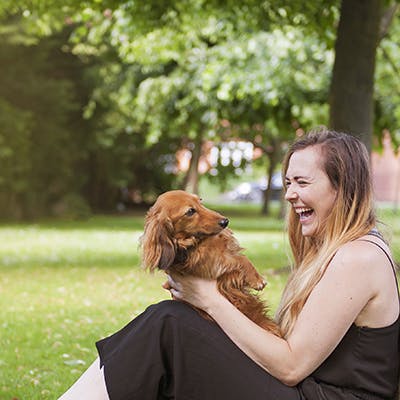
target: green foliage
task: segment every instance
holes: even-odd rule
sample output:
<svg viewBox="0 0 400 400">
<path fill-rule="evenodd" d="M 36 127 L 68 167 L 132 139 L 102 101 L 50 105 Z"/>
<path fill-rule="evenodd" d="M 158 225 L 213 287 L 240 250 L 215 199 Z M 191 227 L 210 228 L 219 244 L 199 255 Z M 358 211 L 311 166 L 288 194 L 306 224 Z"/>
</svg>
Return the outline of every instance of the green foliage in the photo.
<svg viewBox="0 0 400 400">
<path fill-rule="evenodd" d="M 21 194 L 28 188 L 29 184 L 27 175 L 31 167 L 29 154 L 31 150 L 30 130 L 30 126 L 32 122 L 32 117 L 31 113 L 14 107 L 3 99 L 0 99 L 0 164 L 2 170 L 0 178 L 0 202 L 3 206 L 3 210 L 12 208 L 14 201 L 13 197 Z"/>
<path fill-rule="evenodd" d="M 72 54 L 67 40 L 70 29 L 51 36 L 30 41 L 18 18 L 4 23 L 0 57 L 1 72 L 0 77 L 0 159 L 2 167 L 0 174 L 0 217 L 32 218 L 44 215 L 67 215 L 73 218 L 88 216 L 91 208 L 95 210 L 114 210 L 120 197 L 121 188 L 130 187 L 139 192 L 141 197 L 166 190 L 172 186 L 175 177 L 165 171 L 170 162 L 167 155 L 176 151 L 175 143 L 145 147 L 146 137 L 132 125 L 127 107 L 116 109 L 116 98 L 123 106 L 124 96 L 112 91 L 125 75 L 108 74 L 116 65 L 112 51 L 104 55 L 105 64 L 90 57 L 80 58 Z M 129 79 L 132 74 L 129 70 L 126 75 Z M 107 88 L 107 96 L 102 96 Z"/>
<path fill-rule="evenodd" d="M 238 137 L 251 142 L 263 152 L 265 173 L 270 176 L 278 163 L 288 140 L 292 140 L 296 131 L 327 123 L 327 95 L 333 59 L 333 45 L 339 13 L 339 0 L 308 2 L 277 0 L 233 2 L 216 0 L 120 1 L 34 0 L 14 2 L 4 0 L 0 6 L 0 14 L 4 23 L 0 30 L 4 40 L 0 48 L 1 65 L 0 70 L 0 119 L 3 123 L 0 133 L 0 160 L 6 167 L 0 175 L 0 203 L 3 214 L 25 217 L 49 213 L 87 214 L 81 210 L 113 210 L 126 188 L 141 201 L 150 199 L 160 192 L 178 186 L 180 177 L 171 174 L 175 167 L 174 155 L 179 148 L 185 147 L 193 151 L 208 139 L 218 143 Z M 377 124 L 379 128 L 396 126 L 398 113 L 395 70 L 387 55 L 393 60 L 397 57 L 396 39 L 398 33 L 395 27 L 382 43 L 382 60 L 378 69 Z M 236 168 L 219 166 L 216 180 L 223 185 Z"/>
<path fill-rule="evenodd" d="M 321 107 L 326 96 L 332 60 L 332 54 L 312 36 L 303 39 L 301 31 L 289 27 L 269 32 L 261 32 L 244 37 L 239 40 L 224 43 L 211 49 L 209 58 L 204 66 L 202 74 L 204 87 L 212 93 L 210 97 L 219 99 L 218 105 L 220 116 L 236 124 L 236 134 L 253 141 L 265 131 L 282 141 L 293 136 L 293 130 L 297 125 L 307 129 L 310 125 L 327 123 L 326 108 Z M 271 141 L 264 137 L 263 146 L 271 145 Z M 299 65 L 303 66 L 300 70 Z"/>
<path fill-rule="evenodd" d="M 380 43 L 377 54 L 378 58 L 375 85 L 375 132 L 380 133 L 384 128 L 391 132 L 394 143 L 397 148 L 400 144 L 400 71 L 397 60 L 400 58 L 400 49 L 398 37 L 400 36 L 400 13 L 397 12 L 387 34 Z M 378 135 L 376 139 L 380 139 L 381 135 Z"/>
<path fill-rule="evenodd" d="M 193 31 L 202 31 L 203 37 L 212 41 L 217 37 L 227 37 L 236 32 L 267 30 L 274 25 L 289 25 L 302 27 L 306 32 L 315 31 L 322 38 L 333 41 L 335 28 L 334 23 L 337 19 L 340 2 L 336 0 L 315 0 L 306 4 L 298 0 L 265 0 L 261 2 L 252 0 L 248 0 L 238 3 L 232 0 L 225 1 L 215 0 L 190 0 L 186 1 L 178 0 L 170 0 L 166 1 L 150 0 L 144 3 L 126 0 L 81 1 L 77 0 L 21 0 L 17 2 L 10 0 L 3 0 L 0 6 L 0 15 L 7 15 L 21 13 L 28 19 L 33 20 L 42 32 L 57 28 L 61 22 L 69 21 L 91 23 L 96 12 L 110 19 L 114 16 L 125 19 L 127 23 L 122 23 L 125 33 L 132 37 L 164 29 L 169 32 L 174 31 L 182 32 L 184 36 Z"/>
<path fill-rule="evenodd" d="M 5 35 L 0 46 L 0 63 L 1 67 L 0 82 L 0 118 L 2 119 L 1 146 L 2 167 L 0 185 L 1 216 L 10 215 L 26 217 L 43 214 L 48 207 L 67 192 L 75 190 L 79 181 L 73 173 L 73 167 L 81 156 L 77 139 L 71 131 L 74 126 L 73 119 L 78 109 L 78 104 L 72 83 L 65 75 L 67 69 L 71 67 L 66 56 L 54 46 L 57 38 L 43 39 L 39 45 L 12 44 Z"/>
<path fill-rule="evenodd" d="M 301 24 L 307 17 L 292 18 L 293 27 L 278 24 L 289 24 L 290 6 L 286 3 L 270 8 L 265 3 L 257 12 L 251 2 L 242 6 L 221 7 L 218 2 L 205 4 L 194 0 L 189 7 L 178 2 L 156 4 L 136 10 L 136 3 L 127 3 L 114 9 L 99 9 L 95 6 L 75 15 L 72 20 L 80 24 L 72 36 L 76 53 L 103 56 L 112 50 L 118 60 L 102 68 L 106 73 L 105 83 L 92 97 L 90 105 L 92 109 L 107 99 L 108 107 L 123 116 L 115 126 L 128 125 L 131 130 L 146 136 L 146 146 L 159 142 L 168 148 L 182 140 L 181 145 L 198 146 L 209 138 L 215 142 L 226 140 L 226 131 L 220 130 L 219 121 L 224 118 L 237 123 L 235 135 L 251 141 L 260 136 L 260 130 L 254 129 L 255 125 L 262 127 L 262 149 L 277 143 L 274 158 L 280 156 L 281 142 L 294 136 L 294 129 L 299 126 L 317 125 L 326 122 L 327 107 L 321 106 L 326 97 L 332 55 L 328 44 L 320 43 L 318 34 L 310 35 L 305 39 L 306 26 Z M 219 167 L 218 181 L 223 184 L 233 168 Z M 322 14 L 334 18 L 334 3 L 327 5 Z M 307 12 L 317 11 L 310 6 Z M 299 69 L 299 63 L 305 68 Z"/>
</svg>

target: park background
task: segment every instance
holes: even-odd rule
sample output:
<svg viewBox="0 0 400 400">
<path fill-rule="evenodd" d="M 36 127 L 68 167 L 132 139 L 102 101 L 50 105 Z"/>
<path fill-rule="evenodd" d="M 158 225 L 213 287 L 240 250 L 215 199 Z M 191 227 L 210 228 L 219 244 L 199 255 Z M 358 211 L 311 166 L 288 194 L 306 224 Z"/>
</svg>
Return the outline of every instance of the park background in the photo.
<svg viewBox="0 0 400 400">
<path fill-rule="evenodd" d="M 140 269 L 138 240 L 142 232 L 145 212 L 160 192 L 178 188 L 198 193 L 208 206 L 223 211 L 246 253 L 269 282 L 263 294 L 274 311 L 289 270 L 289 248 L 284 232 L 285 206 L 281 197 L 280 161 L 290 142 L 308 130 L 322 125 L 350 132 L 364 141 L 371 154 L 380 227 L 392 244 L 395 261 L 400 262 L 400 153 L 400 72 L 397 61 L 400 57 L 400 14 L 398 2 L 386 0 L 311 0 L 227 1 L 212 0 L 82 1 L 74 0 L 3 0 L 0 5 L 0 222 L 0 400 L 56 399 L 88 366 L 96 356 L 94 342 L 120 328 L 150 304 L 168 297 L 161 288 L 163 274 L 150 275 Z"/>
</svg>

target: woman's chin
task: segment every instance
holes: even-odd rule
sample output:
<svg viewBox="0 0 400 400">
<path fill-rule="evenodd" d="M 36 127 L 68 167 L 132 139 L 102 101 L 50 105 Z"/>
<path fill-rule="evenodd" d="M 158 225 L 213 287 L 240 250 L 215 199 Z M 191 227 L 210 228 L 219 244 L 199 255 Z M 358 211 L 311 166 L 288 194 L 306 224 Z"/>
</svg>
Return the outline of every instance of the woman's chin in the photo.
<svg viewBox="0 0 400 400">
<path fill-rule="evenodd" d="M 302 235 L 305 237 L 309 237 L 314 236 L 316 230 L 314 226 L 310 225 L 302 225 Z"/>
</svg>

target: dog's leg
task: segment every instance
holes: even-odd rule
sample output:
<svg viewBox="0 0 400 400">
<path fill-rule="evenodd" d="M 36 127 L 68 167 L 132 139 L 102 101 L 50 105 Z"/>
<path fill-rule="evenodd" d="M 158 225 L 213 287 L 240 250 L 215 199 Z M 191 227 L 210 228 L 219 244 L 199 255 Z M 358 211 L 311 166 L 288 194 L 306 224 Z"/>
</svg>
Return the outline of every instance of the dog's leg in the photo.
<svg viewBox="0 0 400 400">
<path fill-rule="evenodd" d="M 281 337 L 281 333 L 279 327 L 272 319 L 268 317 L 267 312 L 268 310 L 266 305 L 257 295 L 250 292 L 244 281 L 242 271 L 233 271 L 235 272 L 230 272 L 223 275 L 217 279 L 217 285 L 220 292 L 240 311 L 255 323 L 264 329 L 269 331 Z"/>
<path fill-rule="evenodd" d="M 258 272 L 248 258 L 240 254 L 238 261 L 243 276 L 245 281 L 243 285 L 259 291 L 263 289 L 266 285 L 266 282 L 262 276 Z"/>
</svg>

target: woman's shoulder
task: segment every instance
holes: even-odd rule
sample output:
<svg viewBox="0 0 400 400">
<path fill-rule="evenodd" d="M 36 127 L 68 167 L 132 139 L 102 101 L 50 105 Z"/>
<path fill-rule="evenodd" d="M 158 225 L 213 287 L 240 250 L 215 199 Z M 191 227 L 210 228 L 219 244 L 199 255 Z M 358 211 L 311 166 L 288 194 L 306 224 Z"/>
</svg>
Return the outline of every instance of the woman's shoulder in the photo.
<svg viewBox="0 0 400 400">
<path fill-rule="evenodd" d="M 391 256 L 390 249 L 383 239 L 374 235 L 365 235 L 357 239 L 346 243 L 339 248 L 334 258 L 336 263 L 343 263 L 347 265 L 352 264 L 355 268 L 359 268 L 365 271 L 367 268 L 370 270 L 382 271 L 381 265 L 390 264 Z"/>
</svg>

